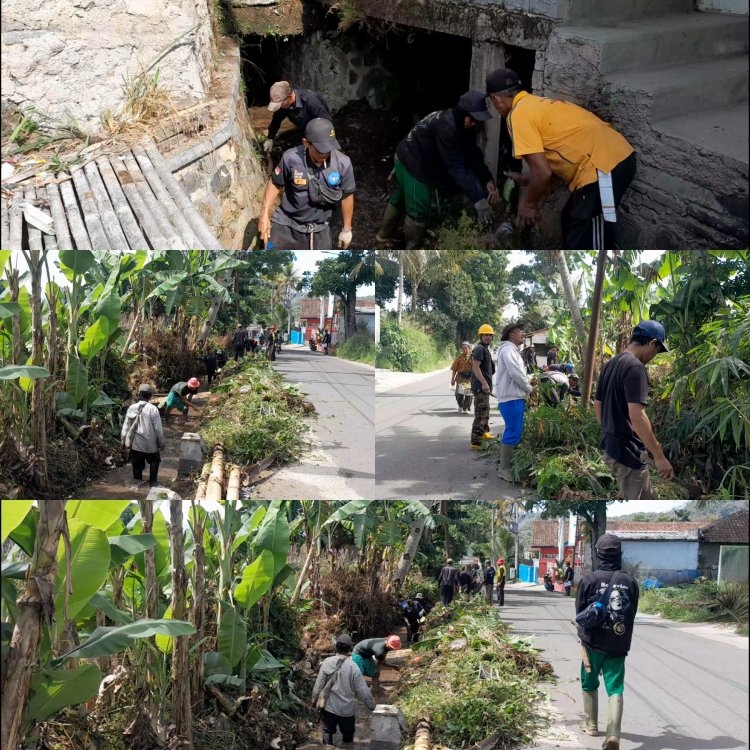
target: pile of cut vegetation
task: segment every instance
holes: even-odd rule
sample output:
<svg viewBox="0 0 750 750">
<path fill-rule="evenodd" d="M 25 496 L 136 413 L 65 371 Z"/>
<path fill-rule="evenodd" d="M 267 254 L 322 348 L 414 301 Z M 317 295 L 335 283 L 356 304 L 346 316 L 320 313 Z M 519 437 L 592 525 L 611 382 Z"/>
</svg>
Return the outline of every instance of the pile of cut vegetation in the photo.
<svg viewBox="0 0 750 750">
<path fill-rule="evenodd" d="M 552 666 L 538 659 L 538 652 L 529 640 L 508 635 L 508 627 L 500 618 L 500 611 L 481 601 L 475 600 L 448 610 L 439 604 L 430 614 L 424 639 L 413 646 L 414 655 L 401 672 L 401 678 L 394 702 L 401 708 L 412 732 L 420 720 L 428 718 L 432 727 L 432 742 L 456 750 L 489 740 L 497 750 L 529 740 L 540 721 L 534 706 L 544 698 L 538 682 L 552 676 Z"/>
</svg>

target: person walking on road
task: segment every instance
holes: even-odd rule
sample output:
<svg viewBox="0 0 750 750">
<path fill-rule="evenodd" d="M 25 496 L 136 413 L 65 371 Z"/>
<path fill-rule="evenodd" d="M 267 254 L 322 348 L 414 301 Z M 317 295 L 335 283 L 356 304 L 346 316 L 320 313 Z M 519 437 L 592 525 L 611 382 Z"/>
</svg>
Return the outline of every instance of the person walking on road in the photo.
<svg viewBox="0 0 750 750">
<path fill-rule="evenodd" d="M 497 590 L 498 606 L 504 606 L 504 597 L 506 581 L 506 575 L 507 571 L 505 561 L 502 557 L 497 562 L 496 586 Z"/>
<path fill-rule="evenodd" d="M 372 678 L 371 687 L 373 691 L 379 689 L 380 667 L 385 661 L 386 656 L 389 651 L 401 649 L 402 645 L 399 635 L 390 635 L 386 637 L 366 639 L 357 643 L 353 651 L 352 659 L 363 675 Z"/>
<path fill-rule="evenodd" d="M 490 398 L 495 367 L 489 347 L 494 337 L 494 329 L 488 324 L 483 324 L 478 330 L 479 340 L 472 350 L 472 367 L 471 388 L 475 404 L 475 414 L 472 426 L 470 449 L 475 450 L 481 450 L 483 440 L 496 439 L 489 431 Z"/>
<path fill-rule="evenodd" d="M 636 157 L 633 147 L 618 131 L 591 112 L 571 102 L 533 95 L 524 90 L 518 75 L 511 69 L 499 68 L 486 75 L 486 90 L 495 108 L 506 120 L 513 146 L 513 157 L 524 160 L 528 173 L 505 172 L 524 188 L 517 208 L 517 225 L 521 228 L 533 225 L 537 219 L 539 202 L 551 187 L 551 179 L 554 174 L 569 186 L 570 196 L 562 212 L 563 248 L 568 249 L 616 249 L 617 209 L 636 172 Z"/>
<path fill-rule="evenodd" d="M 674 479 L 674 471 L 654 433 L 645 409 L 648 399 L 649 385 L 645 365 L 660 353 L 667 352 L 664 327 L 656 321 L 644 320 L 633 329 L 630 342 L 624 351 L 611 359 L 603 368 L 595 394 L 595 412 L 602 429 L 600 447 L 604 452 L 604 460 L 615 475 L 622 499 L 655 499 L 646 462 L 652 462 L 646 451 L 651 454 L 656 471 L 665 479 Z"/>
<path fill-rule="evenodd" d="M 258 226 L 260 237 L 267 249 L 288 250 L 320 250 L 333 248 L 329 224 L 335 207 L 340 203 L 344 225 L 338 236 L 338 248 L 347 249 L 352 241 L 352 226 L 356 185 L 350 158 L 342 152 L 332 124 L 329 119 L 317 118 L 310 121 L 305 128 L 302 144 L 286 151 L 272 173 L 265 190 Z M 281 202 L 271 217 L 271 210 L 281 193 Z"/>
<path fill-rule="evenodd" d="M 245 350 L 247 346 L 247 332 L 239 322 L 232 336 L 232 343 L 234 351 L 234 358 L 236 362 L 240 357 L 244 358 Z"/>
<path fill-rule="evenodd" d="M 288 81 L 278 81 L 271 86 L 269 94 L 270 101 L 267 109 L 273 114 L 263 146 L 265 154 L 271 154 L 276 136 L 285 118 L 289 120 L 303 133 L 307 125 L 312 119 L 321 118 L 333 121 L 329 107 L 321 94 L 312 90 L 295 88 Z"/>
<path fill-rule="evenodd" d="M 451 366 L 451 387 L 455 387 L 455 397 L 458 404 L 459 412 L 468 412 L 471 406 L 472 400 L 471 382 L 472 364 L 472 346 L 467 340 L 461 343 L 461 353 L 458 354 Z"/>
<path fill-rule="evenodd" d="M 332 338 L 330 330 L 326 329 L 325 333 L 323 336 L 323 349 L 324 355 L 328 355 L 331 343 Z"/>
<path fill-rule="evenodd" d="M 493 594 L 494 582 L 496 574 L 496 570 L 492 565 L 491 561 L 487 560 L 485 564 L 484 575 L 484 592 L 486 601 L 491 605 L 493 601 Z"/>
<path fill-rule="evenodd" d="M 214 379 L 218 364 L 217 355 L 215 349 L 209 349 L 206 354 L 201 357 L 206 371 L 207 381 L 208 386 L 210 387 Z"/>
<path fill-rule="evenodd" d="M 374 710 L 375 702 L 360 670 L 348 655 L 352 652 L 353 643 L 351 637 L 347 634 L 341 634 L 335 640 L 336 655 L 326 658 L 321 664 L 312 693 L 312 702 L 320 711 L 324 746 L 333 747 L 337 728 L 342 733 L 343 747 L 352 747 L 355 731 L 355 698 L 360 700 L 369 710 Z"/>
<path fill-rule="evenodd" d="M 438 583 L 441 601 L 444 606 L 448 606 L 452 601 L 459 583 L 459 571 L 453 567 L 453 560 L 449 557 L 446 561 L 446 565 L 442 568 L 438 577 Z"/>
<path fill-rule="evenodd" d="M 149 384 L 141 384 L 138 390 L 138 401 L 128 408 L 121 432 L 121 439 L 123 446 L 129 450 L 129 460 L 132 466 L 134 484 L 143 482 L 143 471 L 147 462 L 149 465 L 149 483 L 151 487 L 156 486 L 158 482 L 158 472 L 160 461 L 160 451 L 164 449 L 165 439 L 159 409 L 149 401 L 153 396 L 153 387 Z"/>
<path fill-rule="evenodd" d="M 498 400 L 498 408 L 506 426 L 502 436 L 498 474 L 504 481 L 512 482 L 511 464 L 513 452 L 522 438 L 526 399 L 532 390 L 523 360 L 518 348 L 523 343 L 523 322 L 517 322 L 506 325 L 501 334 L 501 342 L 497 354 L 496 385 L 496 396 Z"/>
<path fill-rule="evenodd" d="M 571 562 L 565 562 L 565 569 L 563 579 L 564 590 L 565 596 L 570 596 L 574 579 L 574 571 L 570 563 Z"/>
<path fill-rule="evenodd" d="M 581 678 L 585 719 L 580 726 L 582 733 L 598 737 L 598 700 L 599 674 L 603 677 L 608 698 L 607 727 L 603 750 L 619 750 L 620 742 L 626 657 L 630 649 L 639 596 L 638 582 L 622 569 L 621 539 L 614 534 L 605 534 L 596 541 L 598 569 L 585 575 L 578 589 L 575 606 L 577 615 L 598 599 L 606 611 L 604 623 L 589 630 L 579 623 L 578 630 L 582 655 Z"/>
</svg>

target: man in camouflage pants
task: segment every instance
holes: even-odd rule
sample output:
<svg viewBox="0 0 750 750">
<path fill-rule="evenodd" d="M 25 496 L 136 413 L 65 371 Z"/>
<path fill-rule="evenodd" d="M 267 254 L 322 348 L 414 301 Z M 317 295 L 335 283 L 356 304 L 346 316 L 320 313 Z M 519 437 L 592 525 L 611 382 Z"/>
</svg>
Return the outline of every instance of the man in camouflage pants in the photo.
<svg viewBox="0 0 750 750">
<path fill-rule="evenodd" d="M 481 450 L 483 440 L 495 439 L 495 436 L 489 433 L 490 396 L 492 389 L 494 365 L 489 347 L 495 334 L 491 325 L 485 324 L 479 327 L 479 340 L 472 353 L 472 373 L 471 384 L 475 405 L 475 414 L 472 428 L 470 449 L 475 450 Z"/>
</svg>

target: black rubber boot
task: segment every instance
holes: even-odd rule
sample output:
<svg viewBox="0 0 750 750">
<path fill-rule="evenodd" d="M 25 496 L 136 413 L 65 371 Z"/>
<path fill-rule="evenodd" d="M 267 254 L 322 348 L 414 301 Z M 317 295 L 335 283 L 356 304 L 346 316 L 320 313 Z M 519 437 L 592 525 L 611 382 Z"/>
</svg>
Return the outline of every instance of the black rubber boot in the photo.
<svg viewBox="0 0 750 750">
<path fill-rule="evenodd" d="M 416 221 L 407 215 L 404 222 L 405 249 L 409 250 L 418 249 L 424 249 L 424 240 L 428 226 L 424 223 Z"/>
<path fill-rule="evenodd" d="M 396 206 L 389 202 L 386 207 L 380 228 L 377 233 L 376 240 L 379 242 L 401 241 L 403 239 L 399 235 L 399 227 L 402 216 L 402 211 Z"/>
</svg>

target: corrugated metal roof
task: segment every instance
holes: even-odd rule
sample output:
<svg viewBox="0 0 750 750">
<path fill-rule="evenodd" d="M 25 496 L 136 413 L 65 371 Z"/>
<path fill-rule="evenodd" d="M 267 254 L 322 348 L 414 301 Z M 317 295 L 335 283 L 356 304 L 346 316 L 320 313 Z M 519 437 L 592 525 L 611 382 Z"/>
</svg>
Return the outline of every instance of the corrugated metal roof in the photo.
<svg viewBox="0 0 750 750">
<path fill-rule="evenodd" d="M 42 181 L 34 180 L 4 189 L 2 199 L 2 248 L 14 250 L 42 248 L 63 250 L 78 249 L 123 251 L 142 249 L 196 249 L 221 250 L 221 245 L 173 174 L 152 140 L 148 138 L 139 145 L 122 153 L 103 155 L 71 170 L 71 175 L 63 174 Z"/>
</svg>

